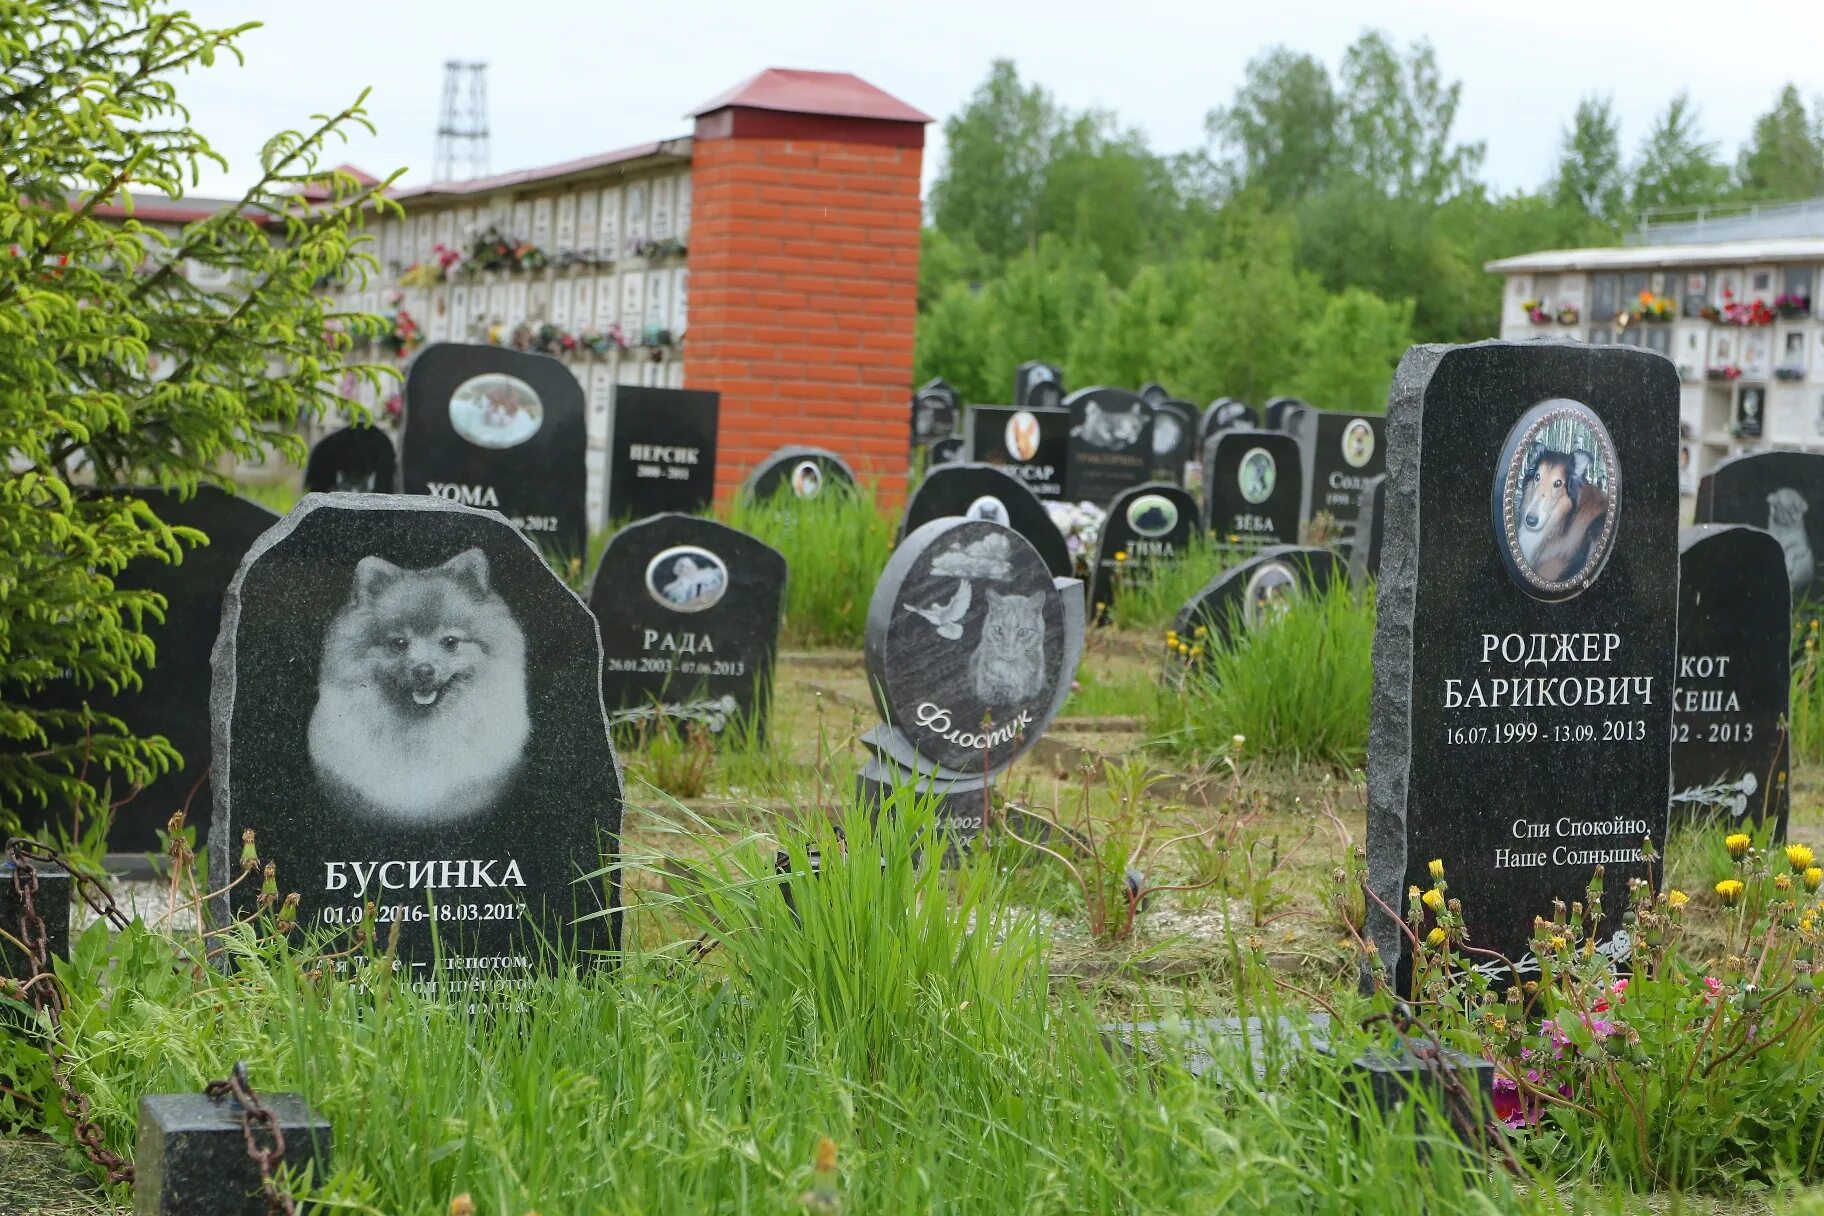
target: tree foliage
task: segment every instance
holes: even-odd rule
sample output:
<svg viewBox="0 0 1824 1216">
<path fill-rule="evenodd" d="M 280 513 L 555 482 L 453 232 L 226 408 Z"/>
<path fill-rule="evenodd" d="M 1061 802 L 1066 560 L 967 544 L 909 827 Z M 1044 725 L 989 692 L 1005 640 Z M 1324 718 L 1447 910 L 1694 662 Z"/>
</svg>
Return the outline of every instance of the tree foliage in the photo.
<svg viewBox="0 0 1824 1216">
<path fill-rule="evenodd" d="M 1592 95 L 1580 100 L 1570 126 L 1563 133 L 1558 161 L 1551 184 L 1552 200 L 1560 206 L 1579 208 L 1595 219 L 1615 223 L 1621 218 L 1625 196 L 1620 129 L 1611 98 Z"/>
<path fill-rule="evenodd" d="M 104 219 L 100 208 L 133 207 L 128 188 L 177 197 L 207 163 L 225 164 L 190 123 L 176 91 L 181 76 L 229 54 L 245 28 L 207 29 L 158 0 L 41 0 L 0 8 L 0 139 L 8 150 L 0 190 L 0 238 L 13 247 L 0 266 L 0 445 L 10 456 L 0 486 L 0 814 L 26 799 L 88 802 L 104 779 L 120 789 L 144 783 L 176 759 L 163 739 L 134 739 L 118 720 L 84 710 L 57 712 L 34 705 L 33 691 L 66 676 L 82 687 L 129 688 L 155 656 L 144 628 L 163 613 L 159 596 L 117 588 L 113 577 L 133 559 L 177 561 L 203 534 L 166 526 L 142 503 L 106 490 L 131 483 L 189 493 L 205 482 L 221 483 L 233 461 L 304 454 L 290 424 L 342 404 L 332 388 L 355 338 L 378 330 L 380 319 L 336 312 L 318 286 L 367 273 L 369 259 L 355 247 L 363 209 L 376 204 L 377 187 L 319 167 L 327 147 L 351 126 L 366 126 L 361 103 L 270 140 L 262 151 L 262 177 L 237 203 L 170 236 L 137 220 Z M 381 369 L 362 366 L 355 373 L 372 380 Z"/>
<path fill-rule="evenodd" d="M 1629 202 L 1636 215 L 1653 208 L 1682 208 L 1718 200 L 1727 192 L 1729 173 L 1718 157 L 1716 144 L 1702 138 L 1700 115 L 1687 92 L 1681 91 L 1672 98 L 1644 139 L 1633 168 Z"/>
<path fill-rule="evenodd" d="M 1738 161 L 1737 175 L 1742 195 L 1755 199 L 1791 200 L 1824 195 L 1824 99 L 1819 100 L 1815 114 L 1808 115 L 1797 88 L 1789 83 L 1781 90 L 1772 109 L 1758 119 Z"/>
</svg>

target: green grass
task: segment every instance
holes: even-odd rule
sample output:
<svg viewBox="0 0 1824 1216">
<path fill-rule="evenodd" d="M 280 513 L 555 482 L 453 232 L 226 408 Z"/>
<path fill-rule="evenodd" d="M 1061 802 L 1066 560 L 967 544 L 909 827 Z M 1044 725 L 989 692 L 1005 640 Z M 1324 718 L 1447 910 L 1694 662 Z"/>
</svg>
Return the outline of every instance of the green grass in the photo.
<svg viewBox="0 0 1824 1216">
<path fill-rule="evenodd" d="M 1237 622 L 1230 647 L 1213 649 L 1201 666 L 1188 673 L 1177 696 L 1162 700 L 1154 729 L 1172 753 L 1204 758 L 1229 753 L 1233 736 L 1242 736 L 1241 757 L 1268 757 L 1295 767 L 1312 762 L 1348 770 L 1366 763 L 1375 614 L 1372 592 L 1361 596 L 1340 580 L 1321 594 L 1294 601 L 1281 616 L 1248 631 Z"/>
<path fill-rule="evenodd" d="M 1115 716 L 1149 718 L 1158 711 L 1162 691 L 1157 669 L 1130 670 L 1112 674 L 1098 672 L 1086 664 L 1079 668 L 1076 684 L 1062 711 L 1062 717 L 1104 717 Z M 1160 654 L 1162 660 L 1164 651 L 1161 643 Z"/>
<path fill-rule="evenodd" d="M 789 565 L 783 641 L 789 646 L 860 645 L 872 590 L 894 546 L 895 525 L 878 510 L 871 489 L 858 486 L 854 492 L 830 492 L 806 501 L 782 495 L 763 503 L 739 497 L 730 507 L 728 523 L 783 552 Z"/>
<path fill-rule="evenodd" d="M 1194 536 L 1177 562 L 1159 564 L 1130 576 L 1122 583 L 1109 612 L 1110 622 L 1119 628 L 1144 631 L 1160 635 L 1171 626 L 1181 608 L 1215 576 L 1248 555 L 1235 550 L 1219 548 L 1202 536 Z"/>
</svg>

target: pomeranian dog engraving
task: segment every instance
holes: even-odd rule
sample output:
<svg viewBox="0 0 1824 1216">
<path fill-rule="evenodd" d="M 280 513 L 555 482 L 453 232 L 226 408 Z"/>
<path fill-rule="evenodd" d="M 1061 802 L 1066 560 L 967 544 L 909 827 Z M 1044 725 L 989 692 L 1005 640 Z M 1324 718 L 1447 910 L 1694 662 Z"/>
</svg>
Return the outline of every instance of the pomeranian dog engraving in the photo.
<svg viewBox="0 0 1824 1216">
<path fill-rule="evenodd" d="M 1783 487 L 1768 494 L 1768 530 L 1779 542 L 1784 553 L 1789 582 L 1795 594 L 1801 593 L 1810 587 L 1815 575 L 1815 560 L 1808 538 L 1804 521 L 1808 510 L 1807 500 L 1793 488 Z"/>
<path fill-rule="evenodd" d="M 1579 574 L 1587 564 L 1608 511 L 1609 499 L 1606 493 L 1588 479 L 1593 457 L 1588 451 L 1565 452 L 1541 447 L 1532 454 L 1524 484 L 1519 524 L 1521 552 L 1540 580 L 1561 583 Z"/>
<path fill-rule="evenodd" d="M 982 702 L 989 705 L 1011 705 L 1035 696 L 1043 687 L 1045 629 L 1043 592 L 1029 595 L 1004 595 L 989 588 L 987 595 L 988 608 L 979 642 L 969 664 L 974 688 Z"/>
<path fill-rule="evenodd" d="M 332 621 L 324 641 L 317 702 L 308 729 L 309 756 L 323 790 L 353 811 L 402 824 L 421 825 L 452 822 L 490 806 L 516 774 L 530 733 L 527 705 L 525 636 L 504 599 L 491 587 L 489 563 L 481 549 L 470 549 L 433 568 L 409 571 L 373 555 L 358 562 L 350 598 Z"/>
</svg>

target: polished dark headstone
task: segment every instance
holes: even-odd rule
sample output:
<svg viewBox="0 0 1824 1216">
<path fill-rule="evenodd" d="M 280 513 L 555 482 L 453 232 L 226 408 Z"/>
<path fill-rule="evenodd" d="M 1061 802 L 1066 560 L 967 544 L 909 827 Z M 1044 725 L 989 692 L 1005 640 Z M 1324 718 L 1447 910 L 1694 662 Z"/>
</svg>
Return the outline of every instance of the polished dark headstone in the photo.
<svg viewBox="0 0 1824 1216">
<path fill-rule="evenodd" d="M 1065 382 L 1062 370 L 1053 365 L 1040 361 L 1029 361 L 1016 367 L 1013 401 L 1016 407 L 1032 409 L 1057 409 L 1063 406 L 1065 394 Z"/>
<path fill-rule="evenodd" d="M 1219 431 L 1235 428 L 1261 429 L 1261 419 L 1258 412 L 1247 403 L 1224 397 L 1217 399 L 1203 411 L 1200 420 L 1198 439 L 1198 452 Z"/>
<path fill-rule="evenodd" d="M 1781 544 L 1793 600 L 1824 601 L 1824 454 L 1792 451 L 1769 451 L 1733 457 L 1720 462 L 1700 480 L 1695 510 L 1696 523 L 1738 523 L 1764 528 Z"/>
<path fill-rule="evenodd" d="M 1200 526 L 1200 509 L 1196 499 L 1179 486 L 1156 481 L 1125 490 L 1114 500 L 1099 536 L 1090 597 L 1092 623 L 1103 623 L 1125 583 L 1154 576 L 1162 568 L 1179 562 Z"/>
<path fill-rule="evenodd" d="M 1275 432 L 1234 428 L 1218 432 L 1204 447 L 1202 488 L 1204 523 L 1219 544 L 1293 544 L 1299 541 L 1303 482 L 1299 446 L 1293 437 Z"/>
<path fill-rule="evenodd" d="M 1264 408 L 1263 427 L 1268 430 L 1284 430 L 1283 420 L 1289 411 L 1300 408 L 1309 408 L 1308 403 L 1299 398 L 1282 396 L 1269 399 Z"/>
<path fill-rule="evenodd" d="M 1124 489 L 1150 480 L 1153 462 L 1151 409 L 1138 395 L 1122 388 L 1094 387 L 1074 392 L 1065 402 L 1071 421 L 1066 474 L 1066 496 L 1072 500 L 1090 502 L 1104 508 Z"/>
<path fill-rule="evenodd" d="M 720 394 L 715 392 L 625 385 L 614 386 L 609 424 L 607 519 L 619 522 L 667 512 L 696 513 L 707 509 L 714 500 Z"/>
<path fill-rule="evenodd" d="M 1363 486 L 1349 554 L 1349 575 L 1351 582 L 1359 584 L 1379 577 L 1384 533 L 1385 473 L 1367 479 Z"/>
<path fill-rule="evenodd" d="M 1000 466 L 1018 478 L 1042 500 L 1060 499 L 1064 496 L 1070 425 L 1068 410 L 1025 410 L 1016 407 L 977 406 L 969 408 L 967 422 L 968 460 Z"/>
<path fill-rule="evenodd" d="M 958 463 L 966 459 L 966 440 L 960 436 L 947 436 L 930 445 L 927 468 L 935 468 L 939 466 Z"/>
<path fill-rule="evenodd" d="M 1037 741 L 1067 695 L 1083 640 L 1082 584 L 1053 576 L 1032 546 L 1010 528 L 986 520 L 943 517 L 912 530 L 887 564 L 870 603 L 864 653 L 876 704 L 894 740 L 870 740 L 877 754 L 887 754 L 904 768 L 963 777 L 995 774 Z"/>
<path fill-rule="evenodd" d="M 324 436 L 311 447 L 304 472 L 305 492 L 336 492 L 391 493 L 398 489 L 398 459 L 391 437 L 377 426 L 347 426 Z"/>
<path fill-rule="evenodd" d="M 1348 414 L 1305 408 L 1288 409 L 1281 428 L 1300 443 L 1304 490 L 1301 517 L 1326 537 L 1338 539 L 1346 552 L 1352 543 L 1365 480 L 1385 473 L 1385 418 L 1375 415 Z"/>
<path fill-rule="evenodd" d="M 1153 479 L 1182 485 L 1185 479 L 1187 463 L 1197 458 L 1200 450 L 1197 440 L 1200 419 L 1194 407 L 1186 402 L 1168 399 L 1152 403 L 1153 417 L 1152 443 L 1153 449 Z"/>
<path fill-rule="evenodd" d="M 458 504 L 498 510 L 556 560 L 580 559 L 585 552 L 588 529 L 585 404 L 581 386 L 563 363 L 552 357 L 489 345 L 439 343 L 424 347 L 407 369 L 404 391 L 404 425 L 401 441 L 402 490 L 407 495 L 431 495 Z"/>
<path fill-rule="evenodd" d="M 1583 898 L 1597 865 L 1605 868 L 1604 952 L 1619 958 L 1629 952 L 1619 928 L 1630 879 L 1648 877 L 1643 840 L 1665 853 L 1678 603 L 1677 372 L 1663 356 L 1636 348 L 1533 341 L 1414 347 L 1396 372 L 1389 414 L 1384 555 L 1378 588 L 1369 766 L 1368 866 L 1373 890 L 1397 916 L 1405 914 L 1409 886 L 1430 887 L 1429 862 L 1440 859 L 1466 919 L 1469 942 L 1513 961 L 1524 977 L 1538 974 L 1528 945 L 1536 917 Z M 1403 935 L 1387 914 L 1370 909 L 1375 944 L 1404 987 L 1411 967 Z M 1485 954 L 1465 963 L 1497 973 L 1497 992 L 1511 977 Z"/>
<path fill-rule="evenodd" d="M 700 722 L 714 735 L 746 721 L 764 733 L 787 578 L 785 556 L 757 539 L 715 520 L 680 513 L 645 518 L 618 531 L 607 545 L 591 582 L 589 604 L 600 625 L 604 652 L 603 689 L 612 724 L 648 722 L 662 715 L 668 722 Z"/>
<path fill-rule="evenodd" d="M 246 552 L 280 519 L 272 510 L 207 485 L 188 500 L 152 489 L 116 490 L 111 494 L 139 498 L 167 525 L 195 528 L 210 538 L 207 545 L 185 546 L 182 562 L 139 559 L 114 577 L 117 588 L 154 590 L 167 600 L 164 621 L 147 618 L 143 627 L 155 646 L 156 662 L 140 666 L 140 686 L 115 692 L 102 685 L 82 690 L 66 680 L 49 684 L 32 696 L 32 704 L 48 709 L 77 709 L 85 702 L 95 711 L 118 716 L 137 737 L 164 736 L 180 754 L 183 764 L 161 775 L 116 810 L 108 835 L 108 852 L 128 858 L 161 851 L 158 835 L 177 810 L 184 809 L 198 841 L 207 840 L 212 807 L 209 713 L 210 656 L 220 626 L 224 595 Z M 69 829 L 73 815 L 68 805 L 19 800 L 14 805 L 27 832 L 40 833 L 54 823 Z M 54 742 L 81 741 L 79 726 L 52 732 Z M 115 789 L 116 801 L 128 791 Z"/>
<path fill-rule="evenodd" d="M 17 876 L 23 888 L 27 882 L 14 861 L 0 851 L 0 975 L 22 982 L 40 972 L 36 962 L 14 944 L 15 940 L 35 944 L 33 935 L 27 927 L 27 901 L 14 884 Z M 70 956 L 70 921 L 72 890 L 71 875 L 63 868 L 48 862 L 28 860 L 36 886 L 31 892 L 30 909 L 43 923 L 44 945 L 48 956 L 67 960 Z"/>
<path fill-rule="evenodd" d="M 915 392 L 911 406 L 910 441 L 913 449 L 929 446 L 952 436 L 956 429 L 960 408 L 960 399 L 955 389 L 940 376 L 928 382 Z"/>
<path fill-rule="evenodd" d="M 1171 394 L 1163 385 L 1156 381 L 1149 381 L 1138 390 L 1139 396 L 1150 404 L 1154 404 L 1171 399 Z"/>
<path fill-rule="evenodd" d="M 1055 577 L 1069 577 L 1075 568 L 1065 540 L 1042 503 L 1010 470 L 988 463 L 951 464 L 932 471 L 909 499 L 899 530 L 900 541 L 933 519 L 951 516 L 989 520 L 1011 527 L 1029 542 Z"/>
<path fill-rule="evenodd" d="M 743 483 L 741 494 L 763 502 L 783 494 L 802 499 L 816 498 L 828 491 L 854 489 L 855 474 L 842 457 L 827 449 L 792 445 L 776 449 L 752 469 Z"/>
<path fill-rule="evenodd" d="M 140 1097 L 135 1158 L 134 1209 L 137 1216 L 264 1216 L 269 1211 L 259 1165 L 249 1154 L 241 1104 L 228 1097 L 216 1098 L 200 1094 L 145 1094 Z M 258 1094 L 261 1104 L 271 1111 L 286 1142 L 281 1164 L 297 1172 L 313 1166 L 311 1176 L 320 1183 L 329 1174 L 333 1148 L 332 1126 L 294 1093 Z"/>
<path fill-rule="evenodd" d="M 592 874 L 617 850 L 622 790 L 602 702 L 602 648 L 595 617 L 500 514 L 412 496 L 307 495 L 251 550 L 229 589 L 213 659 L 212 718 L 216 764 L 211 856 L 232 867 L 245 829 L 255 829 L 259 859 L 276 865 L 279 891 L 300 893 L 299 924 L 306 929 L 351 927 L 370 901 L 377 904 L 381 939 L 398 923 L 403 977 L 427 990 L 482 994 L 516 990 L 551 957 L 537 941 L 610 949 L 618 939 L 619 915 L 594 915 L 616 906 L 616 885 Z M 260 884 L 248 881 L 231 892 L 234 915 L 251 913 Z M 440 943 L 444 966 L 434 973 L 433 954 Z"/>
<path fill-rule="evenodd" d="M 1674 816 L 1690 820 L 1717 818 L 1726 823 L 1773 821 L 1777 838 L 1783 837 L 1790 803 L 1788 741 L 1785 726 L 1790 710 L 1791 656 L 1789 587 L 1782 547 L 1768 532 L 1743 525 L 1708 525 L 1681 531 L 1677 669 L 1672 732 L 1672 800 Z"/>
<path fill-rule="evenodd" d="M 1345 566 L 1331 549 L 1287 545 L 1267 547 L 1247 560 L 1221 572 L 1180 608 L 1172 628 L 1180 638 L 1202 642 L 1206 653 L 1224 644 L 1237 629 L 1251 629 L 1269 613 L 1282 611 L 1291 601 L 1324 592 L 1332 582 L 1345 577 Z"/>
<path fill-rule="evenodd" d="M 1434 1040 L 1409 1035 L 1401 1038 L 1395 1050 L 1378 1049 L 1353 1059 L 1348 1073 L 1365 1085 L 1369 1099 L 1380 1113 L 1390 1117 L 1411 1098 L 1421 1094 L 1442 1113 L 1457 1136 L 1467 1145 L 1480 1146 L 1487 1139 L 1493 1116 L 1493 1084 L 1495 1072 L 1493 1061 L 1452 1048 Z"/>
</svg>

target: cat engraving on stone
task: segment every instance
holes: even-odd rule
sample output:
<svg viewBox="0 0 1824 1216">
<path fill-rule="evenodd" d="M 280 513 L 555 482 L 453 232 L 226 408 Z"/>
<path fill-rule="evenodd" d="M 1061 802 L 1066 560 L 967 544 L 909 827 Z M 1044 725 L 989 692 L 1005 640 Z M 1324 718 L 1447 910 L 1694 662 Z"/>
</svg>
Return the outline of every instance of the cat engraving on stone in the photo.
<svg viewBox="0 0 1824 1216">
<path fill-rule="evenodd" d="M 1768 494 L 1768 530 L 1779 542 L 1783 550 L 1790 585 L 1796 593 L 1809 587 L 1815 575 L 1815 560 L 1808 538 L 1805 523 L 1808 506 L 1806 499 L 1792 487 L 1783 487 Z"/>
<path fill-rule="evenodd" d="M 984 704 L 1002 706 L 1018 703 L 1039 694 L 1044 684 L 1045 645 L 1044 594 L 1004 595 L 989 588 L 986 593 L 988 607 L 979 642 L 969 661 L 974 690 Z"/>
<path fill-rule="evenodd" d="M 1086 443 L 1099 448 L 1110 449 L 1128 447 L 1137 442 L 1144 428 L 1146 419 L 1144 412 L 1137 408 L 1121 411 L 1105 411 L 1093 400 L 1085 403 L 1083 420 L 1075 430 L 1076 435 Z"/>
</svg>

